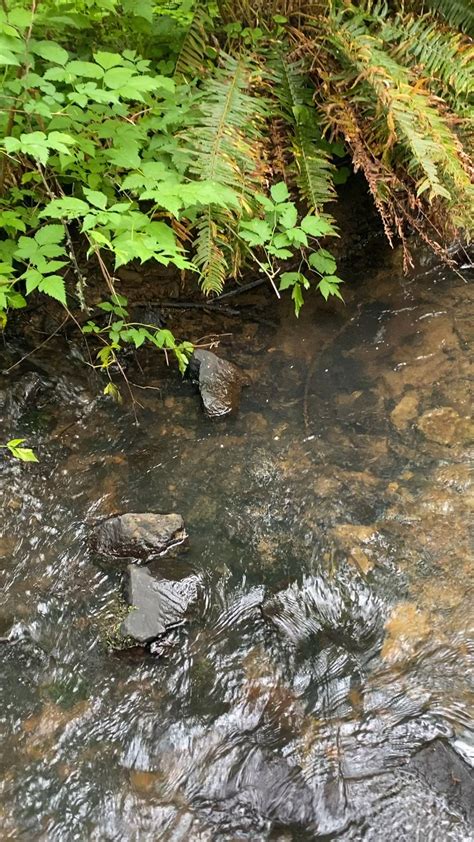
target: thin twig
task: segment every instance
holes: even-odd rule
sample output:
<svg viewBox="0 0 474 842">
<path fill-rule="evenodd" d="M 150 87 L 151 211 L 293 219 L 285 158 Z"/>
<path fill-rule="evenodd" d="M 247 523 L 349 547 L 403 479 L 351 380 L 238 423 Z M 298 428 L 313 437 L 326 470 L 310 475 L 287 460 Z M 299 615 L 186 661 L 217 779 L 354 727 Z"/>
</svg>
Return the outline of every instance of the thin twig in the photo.
<svg viewBox="0 0 474 842">
<path fill-rule="evenodd" d="M 236 289 L 222 294 L 213 299 L 213 302 L 217 302 L 223 299 L 240 294 L 263 285 L 268 282 L 266 278 L 262 278 L 257 280 L 243 286 L 237 287 Z"/>
<path fill-rule="evenodd" d="M 46 339 L 33 349 L 22 357 L 8 368 L 2 371 L 3 374 L 7 374 L 20 365 L 24 361 L 34 354 L 50 341 L 53 337 L 59 333 L 59 332 L 70 318 L 70 314 L 68 314 L 61 324 L 56 328 L 54 332 L 49 335 Z"/>
</svg>

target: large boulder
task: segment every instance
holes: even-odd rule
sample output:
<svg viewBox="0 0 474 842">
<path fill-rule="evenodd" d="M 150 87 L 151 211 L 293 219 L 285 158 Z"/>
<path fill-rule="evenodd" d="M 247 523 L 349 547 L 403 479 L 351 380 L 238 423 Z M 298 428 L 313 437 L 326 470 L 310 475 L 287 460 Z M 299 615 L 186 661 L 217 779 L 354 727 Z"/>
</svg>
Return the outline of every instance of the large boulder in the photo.
<svg viewBox="0 0 474 842">
<path fill-rule="evenodd" d="M 210 351 L 197 349 L 190 360 L 189 369 L 190 376 L 198 383 L 205 412 L 210 417 L 221 417 L 236 411 L 239 405 L 242 386 L 247 384 L 248 380 L 240 369 L 232 363 L 220 358 Z"/>
<path fill-rule="evenodd" d="M 182 516 L 174 513 L 168 514 L 144 513 L 127 513 L 113 516 L 103 521 L 95 528 L 91 537 L 91 545 L 94 552 L 109 558 L 146 560 L 165 555 L 174 555 L 187 544 L 187 535 Z"/>
<path fill-rule="evenodd" d="M 184 623 L 188 609 L 199 597 L 199 578 L 193 574 L 185 576 L 181 579 L 164 578 L 145 567 L 140 567 L 130 564 L 127 572 L 128 578 L 126 590 L 127 601 L 131 610 L 121 625 L 120 632 L 123 637 L 130 637 L 142 645 L 152 642 L 169 630 Z"/>
</svg>

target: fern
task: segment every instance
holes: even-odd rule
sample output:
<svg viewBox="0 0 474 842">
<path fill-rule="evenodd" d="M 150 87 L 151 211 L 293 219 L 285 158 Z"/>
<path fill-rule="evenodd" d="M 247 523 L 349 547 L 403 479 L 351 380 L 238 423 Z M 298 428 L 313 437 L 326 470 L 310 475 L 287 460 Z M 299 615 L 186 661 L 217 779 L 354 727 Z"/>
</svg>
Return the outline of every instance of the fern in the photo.
<svg viewBox="0 0 474 842">
<path fill-rule="evenodd" d="M 211 28 L 211 20 L 203 5 L 199 2 L 182 42 L 175 66 L 174 77 L 176 81 L 185 83 L 192 79 L 201 77 L 205 74 L 206 60 L 206 49 L 208 42 L 208 32 Z"/>
<path fill-rule="evenodd" d="M 261 160 L 262 131 L 264 119 L 270 115 L 265 96 L 255 97 L 251 92 L 254 68 L 251 57 L 242 56 L 237 58 L 223 54 L 220 64 L 203 84 L 199 97 L 197 114 L 190 131 L 183 138 L 182 148 L 189 160 L 189 174 L 195 178 L 232 188 L 236 196 L 238 210 L 228 211 L 209 205 L 196 223 L 196 262 L 201 271 L 201 286 L 206 294 L 221 291 L 228 268 L 234 263 L 232 243 L 229 232 L 237 229 L 236 221 L 242 211 L 251 212 L 256 190 L 261 189 L 264 173 Z"/>
<path fill-rule="evenodd" d="M 229 272 L 229 268 L 225 253 L 229 246 L 217 224 L 222 222 L 222 217 L 217 220 L 213 214 L 212 209 L 209 205 L 196 224 L 197 235 L 195 243 L 195 262 L 201 273 L 201 285 L 205 294 L 213 293 L 218 294 L 222 291 L 227 276 Z"/>
<path fill-rule="evenodd" d="M 459 28 L 472 37 L 474 34 L 474 6 L 471 0 L 428 0 L 427 5 L 442 16 L 451 26 Z"/>
<path fill-rule="evenodd" d="M 330 37 L 347 75 L 347 95 L 356 100 L 359 96 L 369 109 L 373 109 L 374 117 L 382 115 L 385 130 L 379 138 L 383 144 L 385 157 L 387 161 L 391 152 L 395 164 L 402 161 L 409 175 L 415 179 L 418 194 L 428 191 L 430 198 L 441 197 L 454 201 L 454 192 L 461 201 L 471 201 L 470 178 L 460 151 L 460 143 L 444 117 L 437 109 L 429 94 L 420 84 L 412 85 L 409 72 L 382 49 L 382 42 L 369 33 L 361 16 L 335 18 Z"/>
<path fill-rule="evenodd" d="M 457 113 L 464 113 L 468 108 L 468 97 L 474 90 L 474 46 L 462 35 L 443 29 L 429 17 L 397 16 L 394 20 L 384 24 L 381 31 L 382 40 L 386 43 L 392 56 L 404 65 L 410 68 L 415 62 L 419 73 L 435 93 L 441 95 Z"/>
<path fill-rule="evenodd" d="M 276 92 L 282 113 L 288 127 L 293 165 L 289 174 L 293 174 L 301 195 L 308 205 L 310 210 L 321 210 L 324 204 L 336 198 L 333 180 L 334 169 L 328 151 L 322 146 L 316 111 L 311 103 L 312 90 L 308 85 L 307 66 L 305 62 L 289 62 L 284 55 L 279 55 L 275 67 Z"/>
</svg>

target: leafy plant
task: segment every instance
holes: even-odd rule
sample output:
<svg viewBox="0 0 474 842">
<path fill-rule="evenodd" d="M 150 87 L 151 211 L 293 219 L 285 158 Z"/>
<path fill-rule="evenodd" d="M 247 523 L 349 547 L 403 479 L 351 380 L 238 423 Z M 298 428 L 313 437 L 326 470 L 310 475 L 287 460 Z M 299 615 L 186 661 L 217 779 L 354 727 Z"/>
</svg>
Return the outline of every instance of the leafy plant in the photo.
<svg viewBox="0 0 474 842">
<path fill-rule="evenodd" d="M 21 446 L 25 443 L 26 439 L 22 438 L 14 439 L 9 441 L 4 445 L 0 445 L 0 449 L 8 450 L 12 457 L 24 462 L 37 462 L 39 461 L 33 450 L 30 448 Z"/>
<path fill-rule="evenodd" d="M 239 278 L 245 265 L 255 266 L 279 291 L 290 289 L 298 315 L 306 288 L 341 297 L 340 282 L 327 239 L 338 234 L 328 207 L 337 197 L 335 186 L 349 175 L 340 158 L 351 156 L 353 169 L 363 171 L 390 242 L 403 241 L 406 266 L 410 263 L 409 236 L 414 230 L 447 261 L 449 242 L 472 231 L 472 84 L 473 80 L 472 9 L 466 0 L 427 0 L 420 15 L 419 4 L 370 0 L 355 4 L 339 0 L 324 5 L 293 0 L 218 0 L 214 2 L 151 0 L 81 0 L 71 5 L 62 0 L 11 0 L 0 8 L 0 63 L 3 67 L 0 109 L 0 323 L 4 328 L 9 311 L 24 309 L 35 295 L 69 310 L 92 308 L 87 276 L 94 261 L 103 280 L 102 312 L 109 312 L 107 325 L 90 320 L 85 331 L 99 344 L 97 363 L 105 372 L 120 364 L 120 350 L 147 344 L 175 357 L 182 371 L 192 348 L 165 332 L 131 321 L 121 295 L 117 270 L 130 263 L 166 265 L 195 278 L 205 296 L 219 294 L 228 278 Z"/>
</svg>

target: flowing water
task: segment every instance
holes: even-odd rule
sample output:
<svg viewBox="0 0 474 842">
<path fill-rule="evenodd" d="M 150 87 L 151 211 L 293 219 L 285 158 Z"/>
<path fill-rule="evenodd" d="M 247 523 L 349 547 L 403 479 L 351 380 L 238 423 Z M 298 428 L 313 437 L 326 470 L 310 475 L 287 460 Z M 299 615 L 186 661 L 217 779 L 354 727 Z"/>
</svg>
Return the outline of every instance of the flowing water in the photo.
<svg viewBox="0 0 474 842">
<path fill-rule="evenodd" d="M 0 820 L 2 840 L 217 840 L 436 840 L 473 840 L 470 764 L 474 753 L 473 721 L 472 561 L 469 540 L 469 287 L 457 273 L 421 260 L 413 274 L 403 278 L 398 257 L 383 252 L 383 270 L 355 277 L 344 307 L 307 303 L 298 324 L 284 304 L 277 307 L 252 292 L 238 300 L 249 316 L 224 340 L 219 352 L 243 367 L 251 377 L 237 417 L 215 422 L 204 419 L 195 388 L 146 358 L 143 381 L 161 390 L 141 390 L 138 428 L 129 410 L 97 396 L 72 346 L 46 347 L 20 367 L 20 383 L 36 369 L 50 374 L 7 433 L 28 433 L 40 453 L 40 464 L 26 467 L 5 459 L 1 466 L 2 510 L 0 628 L 1 697 Z M 171 633 L 158 653 L 113 650 L 114 630 L 121 607 L 121 572 L 102 564 L 88 552 L 88 533 L 96 518 L 117 511 L 181 512 L 191 538 L 188 559 L 202 579 L 203 598 L 185 626 Z M 5 361 L 16 358 L 7 346 Z"/>
</svg>

